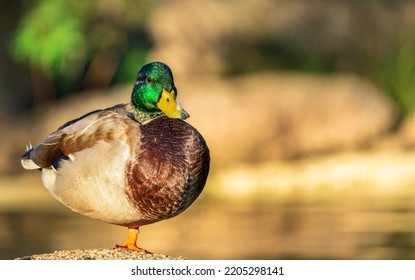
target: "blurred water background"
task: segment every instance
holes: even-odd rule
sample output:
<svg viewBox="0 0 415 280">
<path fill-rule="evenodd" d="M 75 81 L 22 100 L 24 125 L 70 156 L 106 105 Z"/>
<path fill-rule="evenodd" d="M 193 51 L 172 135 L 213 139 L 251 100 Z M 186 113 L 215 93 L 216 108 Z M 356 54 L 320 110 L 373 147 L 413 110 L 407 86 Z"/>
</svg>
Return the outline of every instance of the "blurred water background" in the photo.
<svg viewBox="0 0 415 280">
<path fill-rule="evenodd" d="M 415 259 L 415 0 L 332 1 L 317 0 L 205 1 L 176 0 L 170 1 L 96 0 L 87 1 L 51 0 L 23 1 L 0 1 L 0 130 L 0 259 L 7 259 L 64 249 L 110 247 L 125 240 L 127 230 L 75 214 L 54 200 L 41 185 L 39 172 L 22 170 L 20 158 L 30 140 L 34 145 L 65 122 L 93 110 L 129 101 L 132 86 L 137 72 L 144 63 L 155 60 L 165 62 L 172 68 L 182 104 L 191 115 L 190 121 L 205 137 L 212 153 L 212 171 L 203 194 L 186 212 L 175 218 L 141 228 L 140 245 L 153 251 L 195 259 Z"/>
</svg>

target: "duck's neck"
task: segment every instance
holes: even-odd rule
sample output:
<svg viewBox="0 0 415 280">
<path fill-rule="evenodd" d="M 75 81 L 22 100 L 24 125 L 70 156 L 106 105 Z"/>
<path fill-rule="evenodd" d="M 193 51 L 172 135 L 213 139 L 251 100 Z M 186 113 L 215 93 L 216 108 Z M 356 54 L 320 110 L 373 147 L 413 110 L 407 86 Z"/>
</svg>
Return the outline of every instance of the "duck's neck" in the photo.
<svg viewBox="0 0 415 280">
<path fill-rule="evenodd" d="M 161 113 L 163 112 L 157 113 L 152 113 L 152 114 L 140 112 L 141 111 L 135 110 L 133 109 L 131 112 L 135 120 L 143 124 L 148 122 L 165 114 Z"/>
</svg>

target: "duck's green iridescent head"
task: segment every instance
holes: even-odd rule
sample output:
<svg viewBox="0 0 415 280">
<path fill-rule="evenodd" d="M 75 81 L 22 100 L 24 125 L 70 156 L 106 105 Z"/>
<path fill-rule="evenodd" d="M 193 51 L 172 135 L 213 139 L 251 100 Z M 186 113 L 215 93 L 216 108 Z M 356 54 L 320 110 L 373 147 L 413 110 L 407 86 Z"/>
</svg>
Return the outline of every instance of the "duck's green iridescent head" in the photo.
<svg viewBox="0 0 415 280">
<path fill-rule="evenodd" d="M 158 114 L 162 112 L 167 116 L 171 118 L 176 118 L 185 119 L 189 117 L 189 114 L 181 107 L 180 103 L 177 99 L 177 90 L 174 84 L 173 75 L 170 69 L 166 64 L 159 62 L 153 62 L 143 66 L 139 72 L 133 90 L 131 100 L 132 105 L 138 112 L 151 115 L 152 114 Z"/>
</svg>

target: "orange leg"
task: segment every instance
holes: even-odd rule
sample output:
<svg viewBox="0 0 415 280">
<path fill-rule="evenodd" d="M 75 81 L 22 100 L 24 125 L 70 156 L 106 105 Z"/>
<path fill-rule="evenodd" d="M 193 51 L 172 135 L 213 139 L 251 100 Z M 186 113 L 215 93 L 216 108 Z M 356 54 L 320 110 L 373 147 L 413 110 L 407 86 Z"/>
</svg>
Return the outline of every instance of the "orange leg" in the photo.
<svg viewBox="0 0 415 280">
<path fill-rule="evenodd" d="M 127 240 L 121 245 L 115 245 L 114 249 L 115 248 L 120 248 L 132 250 L 153 254 L 153 252 L 151 252 L 145 249 L 138 247 L 137 247 L 136 243 L 138 238 L 139 232 L 139 228 L 129 228 Z"/>
</svg>

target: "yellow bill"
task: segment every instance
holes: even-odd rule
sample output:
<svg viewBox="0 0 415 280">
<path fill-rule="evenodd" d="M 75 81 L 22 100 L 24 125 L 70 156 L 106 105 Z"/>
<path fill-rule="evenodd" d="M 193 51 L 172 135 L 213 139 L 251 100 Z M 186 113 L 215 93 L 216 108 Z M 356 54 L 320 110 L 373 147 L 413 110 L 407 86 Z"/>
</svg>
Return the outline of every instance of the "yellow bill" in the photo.
<svg viewBox="0 0 415 280">
<path fill-rule="evenodd" d="M 183 120 L 189 117 L 189 115 L 181 106 L 180 102 L 175 98 L 174 91 L 168 92 L 167 90 L 163 89 L 160 99 L 157 105 L 168 117 L 173 118 L 179 118 Z"/>
</svg>

